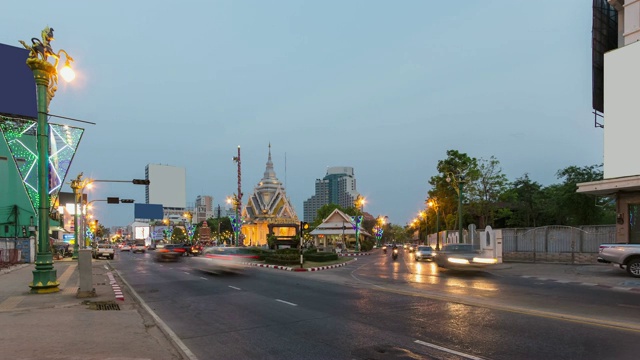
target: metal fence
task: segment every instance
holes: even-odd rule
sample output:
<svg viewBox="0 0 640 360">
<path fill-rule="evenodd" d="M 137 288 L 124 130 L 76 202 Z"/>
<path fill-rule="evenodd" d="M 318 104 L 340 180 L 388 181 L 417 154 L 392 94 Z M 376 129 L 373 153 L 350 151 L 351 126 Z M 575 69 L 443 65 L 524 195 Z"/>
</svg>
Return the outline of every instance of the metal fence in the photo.
<svg viewBox="0 0 640 360">
<path fill-rule="evenodd" d="M 502 229 L 503 247 L 503 259 L 507 261 L 511 260 L 520 261 L 545 262 L 584 263 L 591 263 L 596 261 L 600 243 L 608 243 L 615 242 L 615 225 L 604 225 L 602 226 L 584 226 L 579 228 L 564 226 L 548 226 L 536 228 L 526 228 Z"/>
</svg>

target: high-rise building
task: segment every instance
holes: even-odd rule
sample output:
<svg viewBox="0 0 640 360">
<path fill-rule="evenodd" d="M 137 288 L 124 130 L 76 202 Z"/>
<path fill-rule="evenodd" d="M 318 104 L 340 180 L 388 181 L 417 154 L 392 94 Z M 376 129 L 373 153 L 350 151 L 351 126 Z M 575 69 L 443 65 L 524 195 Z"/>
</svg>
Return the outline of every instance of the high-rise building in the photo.
<svg viewBox="0 0 640 360">
<path fill-rule="evenodd" d="M 323 179 L 317 179 L 315 183 L 315 194 L 308 199 L 303 204 L 304 221 L 309 222 L 313 222 L 317 215 L 317 211 L 322 207 L 328 204 L 336 204 L 344 208 L 349 208 L 354 206 L 354 202 L 359 194 L 356 189 L 356 181 L 353 167 L 330 167 Z"/>
<path fill-rule="evenodd" d="M 212 206 L 213 202 L 213 197 L 206 195 L 198 195 L 196 199 L 192 221 L 192 223 L 201 223 L 207 219 L 213 217 L 213 210 Z"/>
<path fill-rule="evenodd" d="M 146 185 L 146 204 L 162 204 L 164 211 L 164 217 L 176 222 L 183 217 L 186 207 L 186 169 L 184 168 L 158 164 L 148 164 L 145 169 L 146 179 L 150 181 L 149 185 Z"/>
</svg>

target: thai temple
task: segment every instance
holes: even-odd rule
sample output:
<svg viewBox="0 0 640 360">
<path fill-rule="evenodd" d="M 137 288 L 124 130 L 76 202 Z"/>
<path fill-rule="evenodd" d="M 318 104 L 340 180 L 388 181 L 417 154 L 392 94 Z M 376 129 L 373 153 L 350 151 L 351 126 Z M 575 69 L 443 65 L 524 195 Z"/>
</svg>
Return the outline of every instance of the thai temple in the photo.
<svg viewBox="0 0 640 360">
<path fill-rule="evenodd" d="M 246 205 L 242 211 L 244 222 L 241 231 L 244 236 L 244 244 L 256 246 L 265 245 L 270 231 L 276 236 L 283 236 L 287 237 L 296 235 L 296 229 L 299 225 L 299 220 L 289 200 L 281 183 L 276 176 L 271 156 L 271 146 L 269 143 L 269 149 L 268 158 L 264 175 L 248 199 Z"/>
</svg>

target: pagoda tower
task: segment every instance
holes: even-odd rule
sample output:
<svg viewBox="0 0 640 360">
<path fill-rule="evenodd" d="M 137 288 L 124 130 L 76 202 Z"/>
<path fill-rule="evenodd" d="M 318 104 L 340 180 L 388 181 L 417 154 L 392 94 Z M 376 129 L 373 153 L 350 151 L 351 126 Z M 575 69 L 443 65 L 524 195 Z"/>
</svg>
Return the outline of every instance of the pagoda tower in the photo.
<svg viewBox="0 0 640 360">
<path fill-rule="evenodd" d="M 278 224 L 283 225 L 292 225 L 299 224 L 299 220 L 287 196 L 284 188 L 275 173 L 271 155 L 271 145 L 269 144 L 268 158 L 264 175 L 247 200 L 247 205 L 243 208 L 242 213 L 245 223 L 241 229 L 244 236 L 244 245 L 266 245 L 270 224 L 276 236 L 291 236 L 295 235 L 295 229 L 291 227 L 277 227 Z"/>
</svg>

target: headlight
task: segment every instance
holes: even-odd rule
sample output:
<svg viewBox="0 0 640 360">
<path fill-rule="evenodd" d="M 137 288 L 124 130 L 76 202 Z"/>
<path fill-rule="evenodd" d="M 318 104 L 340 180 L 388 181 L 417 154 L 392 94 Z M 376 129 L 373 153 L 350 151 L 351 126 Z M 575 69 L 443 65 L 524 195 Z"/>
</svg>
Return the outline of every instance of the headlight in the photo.
<svg viewBox="0 0 640 360">
<path fill-rule="evenodd" d="M 449 259 L 448 257 L 448 261 L 452 263 L 461 264 L 469 264 L 469 261 L 466 259 L 458 258 L 454 258 L 450 257 Z"/>
<path fill-rule="evenodd" d="M 474 263 L 493 264 L 497 263 L 497 259 L 493 258 L 480 258 L 474 257 L 473 260 Z"/>
<path fill-rule="evenodd" d="M 432 252 L 431 254 L 432 256 L 436 256 L 436 252 Z"/>
</svg>

